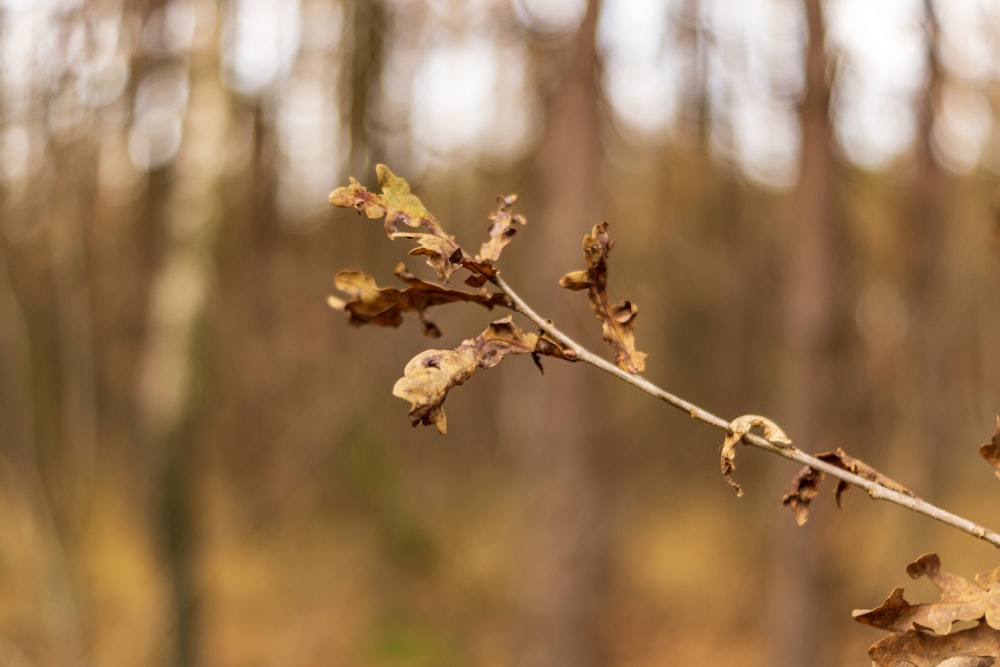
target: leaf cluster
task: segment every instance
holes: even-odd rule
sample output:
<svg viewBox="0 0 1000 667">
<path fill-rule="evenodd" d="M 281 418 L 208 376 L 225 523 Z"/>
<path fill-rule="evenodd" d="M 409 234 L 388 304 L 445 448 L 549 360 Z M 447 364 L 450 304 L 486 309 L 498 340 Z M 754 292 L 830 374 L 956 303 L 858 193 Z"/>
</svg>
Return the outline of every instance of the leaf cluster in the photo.
<svg viewBox="0 0 1000 667">
<path fill-rule="evenodd" d="M 498 197 L 498 207 L 490 213 L 488 238 L 474 255 L 464 250 L 425 207 L 406 181 L 381 164 L 376 167 L 381 193 L 372 192 L 352 177 L 348 185 L 335 189 L 328 198 L 333 206 L 353 209 L 370 219 L 384 218 L 384 231 L 390 240 L 405 239 L 417 244 L 408 254 L 425 257 L 440 282 L 425 281 L 411 274 L 403 263 L 396 265 L 395 274 L 406 288 L 379 287 L 373 277 L 360 271 L 346 270 L 336 273 L 334 284 L 344 296 L 328 296 L 328 304 L 335 309 L 347 313 L 349 324 L 400 327 L 405 313 L 412 313 L 422 322 L 426 336 L 441 337 L 441 330 L 428 319 L 426 311 L 433 306 L 462 302 L 476 304 L 491 310 L 496 307 L 517 310 L 509 295 L 497 286 L 501 253 L 527 221 L 512 210 L 518 198 L 514 194 Z M 570 345 L 545 332 L 525 333 L 508 317 L 491 322 L 485 331 L 450 350 L 428 349 L 412 358 L 405 366 L 403 377 L 396 382 L 392 394 L 410 403 L 409 415 L 412 425 L 434 425 L 442 435 L 448 430 L 443 404 L 450 390 L 466 382 L 478 368 L 493 368 L 507 355 L 530 354 L 541 371 L 540 356 L 575 361 L 577 355 Z M 567 274 L 560 284 L 570 290 L 587 290 L 591 307 L 603 324 L 604 338 L 615 351 L 617 365 L 635 374 L 643 369 L 645 354 L 636 350 L 633 333 L 637 307 L 627 300 L 613 305 L 607 298 L 607 256 L 614 242 L 607 235 L 607 222 L 599 224 L 583 241 L 587 269 Z M 459 270 L 466 270 L 465 284 L 478 291 L 457 290 L 444 284 Z"/>
<path fill-rule="evenodd" d="M 941 592 L 940 601 L 912 604 L 905 600 L 903 587 L 895 587 L 882 604 L 871 610 L 856 610 L 852 613 L 857 621 L 891 633 L 876 643 L 868 651 L 876 667 L 921 667 L 993 665 L 1000 656 L 1000 567 L 976 576 L 974 582 L 941 570 L 938 554 L 927 553 L 908 565 L 907 572 L 911 578 L 927 577 Z M 955 630 L 955 623 L 974 622 L 974 627 Z"/>
<path fill-rule="evenodd" d="M 888 635 L 871 646 L 868 652 L 876 667 L 982 667 L 995 664 L 1000 657 L 1000 566 L 989 572 L 977 574 L 973 583 L 958 575 L 942 571 L 939 555 L 928 552 L 907 566 L 906 571 L 911 578 L 927 577 L 941 592 L 940 601 L 912 604 L 905 599 L 903 587 L 895 587 L 878 607 L 868 610 L 854 610 L 853 615 L 858 622 L 888 631 Z M 1000 461 L 1000 417 L 998 417 L 996 431 L 990 443 L 979 446 L 980 455 L 996 467 Z M 975 626 L 956 629 L 956 623 L 975 623 Z"/>
</svg>

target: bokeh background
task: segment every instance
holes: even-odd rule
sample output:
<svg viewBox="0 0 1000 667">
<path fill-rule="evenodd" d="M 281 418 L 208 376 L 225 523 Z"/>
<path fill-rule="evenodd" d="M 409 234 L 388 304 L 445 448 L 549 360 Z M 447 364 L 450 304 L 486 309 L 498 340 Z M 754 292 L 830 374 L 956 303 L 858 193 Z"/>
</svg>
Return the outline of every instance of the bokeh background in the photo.
<svg viewBox="0 0 1000 667">
<path fill-rule="evenodd" d="M 1000 3 L 995 0 L 513 0 L 0 0 L 0 666 L 196 666 L 335 665 L 375 667 L 747 665 L 868 665 L 865 650 L 880 634 L 851 620 L 850 609 L 875 606 L 897 584 L 919 600 L 934 599 L 934 589 L 906 578 L 904 566 L 923 551 L 939 551 L 946 568 L 969 576 L 998 564 L 994 548 L 851 490 L 839 512 L 825 492 L 802 529 L 778 502 L 796 467 L 753 450 L 739 451 L 737 476 L 747 493 L 739 500 L 717 474 L 721 434 L 588 367 L 515 358 L 477 375 L 448 398 L 449 434 L 411 427 L 391 387 L 409 358 L 427 347 L 454 347 L 497 315 L 459 306 L 431 314 L 445 335 L 432 342 L 413 321 L 396 330 L 352 328 L 324 303 L 338 268 L 361 269 L 388 286 L 397 260 L 424 276 L 428 267 L 385 238 L 380 224 L 328 206 L 326 195 L 353 175 L 374 188 L 376 162 L 389 163 L 466 248 L 479 248 L 496 195 L 517 192 L 529 224 L 503 254 L 503 275 L 536 308 L 600 351 L 599 327 L 583 296 L 558 289 L 559 275 L 582 266 L 580 239 L 597 221 L 611 221 L 611 295 L 638 303 L 637 339 L 651 380 L 723 416 L 766 413 L 809 452 L 843 447 L 933 501 L 997 529 L 1000 485 L 975 451 L 993 432 L 1000 403 Z"/>
</svg>

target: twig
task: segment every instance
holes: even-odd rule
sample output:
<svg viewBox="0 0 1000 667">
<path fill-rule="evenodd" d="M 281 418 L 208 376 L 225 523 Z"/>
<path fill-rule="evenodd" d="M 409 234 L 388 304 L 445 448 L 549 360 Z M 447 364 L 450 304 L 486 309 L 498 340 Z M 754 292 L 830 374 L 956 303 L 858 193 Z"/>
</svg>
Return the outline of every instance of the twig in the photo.
<svg viewBox="0 0 1000 667">
<path fill-rule="evenodd" d="M 936 506 L 918 497 L 899 492 L 821 460 L 795 447 L 777 445 L 757 435 L 747 433 L 743 438 L 743 442 L 799 463 L 863 489 L 874 499 L 887 501 L 934 519 L 1000 548 L 1000 534 Z M 582 346 L 532 309 L 498 274 L 492 281 L 510 299 L 514 309 L 534 322 L 538 327 L 565 347 L 572 349 L 576 354 L 576 359 L 591 365 L 686 413 L 692 418 L 728 432 L 730 431 L 730 422 L 694 404 L 664 390 L 640 376 L 628 373 Z"/>
</svg>

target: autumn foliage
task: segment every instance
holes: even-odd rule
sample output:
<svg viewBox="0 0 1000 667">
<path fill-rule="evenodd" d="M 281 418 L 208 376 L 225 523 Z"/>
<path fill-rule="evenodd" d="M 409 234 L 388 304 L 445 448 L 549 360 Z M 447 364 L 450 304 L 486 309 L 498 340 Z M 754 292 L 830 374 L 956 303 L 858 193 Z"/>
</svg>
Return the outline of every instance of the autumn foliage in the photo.
<svg viewBox="0 0 1000 667">
<path fill-rule="evenodd" d="M 535 331 L 523 331 L 511 315 L 492 321 L 483 332 L 466 339 L 454 349 L 427 349 L 410 359 L 392 389 L 393 395 L 410 403 L 409 416 L 412 425 L 434 425 L 442 435 L 448 431 L 443 405 L 450 391 L 469 380 L 478 369 L 492 368 L 510 355 L 529 355 L 541 371 L 543 356 L 571 362 L 582 360 L 610 372 L 697 418 L 727 431 L 720 453 L 721 474 L 740 496 L 743 490 L 733 477 L 737 444 L 751 444 L 805 463 L 787 488 L 781 503 L 791 509 L 799 526 L 805 523 L 822 481 L 829 475 L 839 478 L 833 494 L 839 507 L 842 495 L 851 485 L 863 487 L 873 497 L 891 501 L 950 524 L 1000 547 L 1000 535 L 921 501 L 904 486 L 841 449 L 812 456 L 797 449 L 781 428 L 767 417 L 749 414 L 726 421 L 635 377 L 645 369 L 646 354 L 637 349 L 635 327 L 639 307 L 629 300 L 613 301 L 608 294 L 608 260 L 615 241 L 608 236 L 608 222 L 598 223 L 583 239 L 584 268 L 564 274 L 558 285 L 572 291 L 585 291 L 591 311 L 601 323 L 602 337 L 613 352 L 613 367 L 582 348 L 523 303 L 502 279 L 497 265 L 503 251 L 527 221 L 513 210 L 517 195 L 498 196 L 496 209 L 489 214 L 488 237 L 475 255 L 462 248 L 412 192 L 407 182 L 380 164 L 376 170 L 381 193 L 372 192 L 355 179 L 330 193 L 331 205 L 353 209 L 370 219 L 383 219 L 386 237 L 411 241 L 410 255 L 424 257 L 440 283 L 418 279 L 401 262 L 394 270 L 403 287 L 379 287 L 370 275 L 355 270 L 338 271 L 333 282 L 342 295 L 328 297 L 329 306 L 346 314 L 350 325 L 400 326 L 407 312 L 419 319 L 427 336 L 437 338 L 442 334 L 426 313 L 431 307 L 468 302 L 490 310 L 498 308 L 525 316 L 537 326 Z M 912 604 L 904 598 L 904 590 L 896 586 L 878 608 L 854 611 L 855 620 L 890 633 L 868 649 L 874 665 L 881 667 L 974 667 L 994 664 L 1000 656 L 1000 568 L 976 576 L 974 583 L 942 570 L 937 554 L 924 554 L 906 568 L 912 578 L 926 577 L 942 591 L 940 601 Z M 994 437 L 979 453 L 1000 472 L 1000 417 Z M 464 272 L 465 290 L 446 285 L 456 272 Z M 753 428 L 761 429 L 763 437 L 751 434 Z"/>
</svg>

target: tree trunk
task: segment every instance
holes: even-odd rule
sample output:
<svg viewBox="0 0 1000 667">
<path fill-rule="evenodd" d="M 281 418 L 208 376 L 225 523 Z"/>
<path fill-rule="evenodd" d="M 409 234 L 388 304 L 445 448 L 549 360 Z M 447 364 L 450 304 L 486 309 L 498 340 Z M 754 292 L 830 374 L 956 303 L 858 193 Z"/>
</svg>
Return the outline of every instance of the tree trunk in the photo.
<svg viewBox="0 0 1000 667">
<path fill-rule="evenodd" d="M 606 560 L 606 479 L 601 461 L 602 440 L 596 411 L 598 398 L 584 368 L 546 364 L 546 374 L 536 382 L 541 396 L 526 396 L 523 390 L 509 391 L 504 437 L 519 447 L 531 507 L 521 565 L 520 634 L 516 664 L 525 667 L 562 666 L 593 667 L 604 663 L 597 617 L 603 592 Z M 599 186 L 600 153 L 595 35 L 597 3 L 592 0 L 573 44 L 572 60 L 547 104 L 547 133 L 535 165 L 537 192 L 544 194 L 531 220 L 537 239 L 523 250 L 530 254 L 527 266 L 557 267 L 563 272 L 583 266 L 582 239 L 595 222 L 595 193 Z M 573 298 L 576 294 L 555 295 Z"/>
<path fill-rule="evenodd" d="M 159 264 L 153 273 L 138 388 L 139 423 L 145 446 L 153 495 L 153 521 L 172 604 L 169 632 L 174 641 L 172 664 L 187 667 L 198 664 L 198 584 L 196 580 L 195 507 L 195 448 L 192 441 L 200 410 L 197 356 L 200 326 L 207 308 L 212 284 L 214 242 L 219 230 L 213 227 L 220 220 L 219 195 L 225 168 L 225 152 L 222 147 L 229 129 L 230 102 L 218 79 L 217 39 L 205 39 L 188 54 L 189 99 L 180 151 L 158 184 L 166 192 L 150 194 L 151 204 L 163 227 L 163 246 Z"/>
<path fill-rule="evenodd" d="M 824 48 L 825 32 L 821 0 L 805 0 L 809 42 L 806 52 L 806 93 L 800 108 L 802 139 L 799 182 L 789 237 L 787 349 L 786 406 L 782 420 L 791 438 L 805 448 L 820 452 L 827 444 L 834 392 L 831 380 L 837 325 L 845 317 L 837 296 L 838 278 L 841 268 L 834 163 L 828 140 L 830 136 L 828 62 Z M 785 666 L 829 664 L 829 659 L 816 652 L 821 624 L 820 614 L 823 597 L 819 589 L 816 546 L 808 529 L 799 529 L 790 518 L 777 523 L 777 534 L 771 538 L 771 592 L 769 617 L 772 621 L 773 653 L 768 664 Z M 788 470 L 781 468 L 782 484 L 787 483 Z"/>
</svg>

